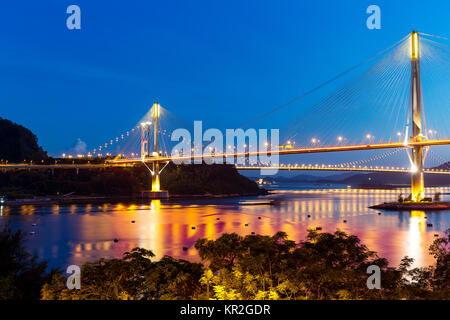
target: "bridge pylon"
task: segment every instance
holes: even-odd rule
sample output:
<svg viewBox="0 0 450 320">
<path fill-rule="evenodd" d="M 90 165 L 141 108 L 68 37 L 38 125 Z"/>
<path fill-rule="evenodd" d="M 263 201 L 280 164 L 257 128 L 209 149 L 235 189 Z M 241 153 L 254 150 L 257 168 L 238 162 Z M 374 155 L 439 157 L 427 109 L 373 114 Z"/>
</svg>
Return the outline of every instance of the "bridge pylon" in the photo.
<svg viewBox="0 0 450 320">
<path fill-rule="evenodd" d="M 422 141 L 424 137 L 422 133 L 422 119 L 421 115 L 422 103 L 420 73 L 420 59 L 419 38 L 419 34 L 416 30 L 411 33 L 411 91 L 412 113 L 412 141 Z M 412 165 L 411 188 L 411 201 L 421 201 L 424 197 L 424 187 L 423 164 L 423 146 L 414 146 L 412 149 Z"/>
<path fill-rule="evenodd" d="M 152 155 L 154 157 L 159 157 L 158 142 L 159 119 L 160 115 L 160 106 L 158 103 L 154 103 L 153 106 L 153 111 L 152 116 L 153 114 L 154 130 L 154 149 Z M 159 192 L 160 190 L 160 172 L 159 163 L 160 162 L 157 161 L 153 162 L 152 183 L 152 191 L 155 192 Z"/>
</svg>

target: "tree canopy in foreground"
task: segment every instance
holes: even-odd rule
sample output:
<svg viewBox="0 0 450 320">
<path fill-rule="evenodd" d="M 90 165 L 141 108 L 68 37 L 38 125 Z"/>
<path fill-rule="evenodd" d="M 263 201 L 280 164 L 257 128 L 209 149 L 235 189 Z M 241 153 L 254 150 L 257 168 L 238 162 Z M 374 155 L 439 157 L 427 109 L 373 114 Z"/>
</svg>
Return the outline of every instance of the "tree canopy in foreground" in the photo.
<svg viewBox="0 0 450 320">
<path fill-rule="evenodd" d="M 435 240 L 429 250 L 436 260 L 433 266 L 421 268 L 412 268 L 413 259 L 405 257 L 398 267 L 389 266 L 388 261 L 367 248 L 357 237 L 338 230 L 333 233 L 321 233 L 309 229 L 306 239 L 298 243 L 289 239 L 286 233 L 279 232 L 272 236 L 258 235 L 241 236 L 234 233 L 224 233 L 217 240 L 200 239 L 194 244 L 203 263 L 195 263 L 166 256 L 155 262 L 153 252 L 143 248 L 137 248 L 125 253 L 122 259 L 103 259 L 83 264 L 81 271 L 81 290 L 71 290 L 66 288 L 66 277 L 60 272 L 45 273 L 45 263 L 37 263 L 35 258 L 25 253 L 21 243 L 22 235 L 5 228 L 0 237 L 0 269 L 1 281 L 0 299 L 42 298 L 47 300 L 98 299 L 307 299 L 448 299 L 450 295 L 450 228 L 443 237 Z M 368 289 L 366 283 L 368 276 L 367 267 L 371 265 L 378 265 L 381 271 L 381 289 Z"/>
</svg>

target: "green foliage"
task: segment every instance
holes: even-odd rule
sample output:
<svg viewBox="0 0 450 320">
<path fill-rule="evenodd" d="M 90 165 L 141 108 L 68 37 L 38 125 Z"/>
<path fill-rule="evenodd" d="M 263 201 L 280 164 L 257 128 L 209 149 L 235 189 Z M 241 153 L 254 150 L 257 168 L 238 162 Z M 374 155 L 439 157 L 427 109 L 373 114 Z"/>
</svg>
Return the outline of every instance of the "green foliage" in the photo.
<svg viewBox="0 0 450 320">
<path fill-rule="evenodd" d="M 70 290 L 66 288 L 66 278 L 60 275 L 55 275 L 50 283 L 44 285 L 42 289 L 42 300 L 85 300 L 89 299 L 100 300 L 122 300 L 145 299 L 191 299 L 199 294 L 201 287 L 199 282 L 203 271 L 201 264 L 176 259 L 166 256 L 157 262 L 150 261 L 154 255 L 151 251 L 140 248 L 136 248 L 129 252 L 125 253 L 123 259 L 101 259 L 92 263 L 85 263 L 81 270 L 81 290 Z"/>
<path fill-rule="evenodd" d="M 8 199 L 31 197 L 29 196 L 44 196 L 62 194 L 74 192 L 78 195 L 130 195 L 141 190 L 140 185 L 136 177 L 138 176 L 138 170 L 119 168 L 113 168 L 102 170 L 80 170 L 78 174 L 75 170 L 55 170 L 53 174 L 50 170 L 33 170 L 29 171 L 21 170 L 8 171 L 5 173 L 0 173 L 0 193 L 5 194 Z"/>
<path fill-rule="evenodd" d="M 208 283 L 213 289 L 212 299 L 389 299 L 430 299 L 434 298 L 445 299 L 449 297 L 449 249 L 450 238 L 446 237 L 436 240 L 430 248 L 430 252 L 435 255 L 437 262 L 434 267 L 410 269 L 413 260 L 405 256 L 398 268 L 389 267 L 386 259 L 380 258 L 361 243 L 358 237 L 350 235 L 338 230 L 334 233 L 319 233 L 313 230 L 309 230 L 306 240 L 298 244 L 287 239 L 287 234 L 280 232 L 271 237 L 258 235 L 242 237 L 236 234 L 224 234 L 216 240 L 199 239 L 195 246 L 201 258 L 207 262 L 214 276 L 209 278 Z M 369 265 L 377 265 L 381 268 L 382 290 L 369 290 L 366 285 L 367 275 L 366 270 Z"/>
<path fill-rule="evenodd" d="M 46 152 L 40 147 L 38 145 L 36 136 L 29 130 L 8 120 L 0 118 L 0 159 L 9 161 L 10 162 L 20 162 L 26 160 L 40 161 L 48 158 Z"/>
<path fill-rule="evenodd" d="M 310 229 L 304 242 L 297 243 L 289 239 L 285 233 L 279 232 L 272 236 L 225 234 L 215 240 L 198 239 L 196 246 L 204 264 L 180 260 L 165 256 L 158 261 L 152 261 L 154 254 L 148 250 L 138 247 L 124 254 L 122 259 L 103 259 L 83 264 L 81 271 L 81 290 L 70 290 L 66 288 L 66 278 L 59 272 L 46 273 L 46 262 L 39 262 L 22 248 L 23 235 L 20 231 L 14 234 L 6 227 L 0 235 L 0 299 L 38 299 L 41 292 L 41 300 L 74 300 L 97 299 L 113 300 L 128 299 L 251 299 L 449 299 L 450 228 L 443 238 L 436 239 L 430 247 L 430 252 L 436 259 L 436 265 L 423 268 L 411 268 L 414 259 L 405 257 L 397 268 L 388 266 L 387 260 L 379 257 L 360 242 L 358 238 L 338 230 L 334 233 L 319 233 Z M 368 265 L 378 265 L 381 270 L 381 290 L 369 290 L 366 285 Z"/>
<path fill-rule="evenodd" d="M 27 300 L 34 299 L 39 299 L 40 295 L 40 291 L 43 284 L 49 281 L 51 277 L 57 271 L 53 270 L 49 273 L 46 272 L 47 266 L 47 262 L 38 262 L 36 256 L 32 255 L 25 250 L 24 245 L 25 238 L 24 234 L 20 231 L 13 233 L 9 227 L 6 225 L 0 233 L 0 300 L 13 299 L 23 299 Z"/>
<path fill-rule="evenodd" d="M 187 165 L 177 165 L 170 163 L 164 170 L 161 181 L 163 189 L 167 190 L 172 194 L 177 194 L 196 195 L 209 193 L 214 195 L 231 194 L 258 194 L 262 192 L 258 187 L 256 183 L 239 174 L 234 166 L 225 164 L 221 165 L 216 164 L 210 165 L 205 164 Z"/>
<path fill-rule="evenodd" d="M 75 169 L 71 170 L 16 170 L 9 170 L 5 173 L 0 173 L 0 193 L 10 199 L 19 198 L 26 198 L 34 196 L 46 196 L 74 192 L 78 195 L 105 196 L 117 195 L 130 196 L 143 190 L 151 190 L 151 179 L 147 168 L 140 166 L 130 168 L 80 169 L 78 173 Z M 225 165 L 198 165 L 189 165 L 177 166 L 170 164 L 164 170 L 161 181 L 163 190 L 167 190 L 172 194 L 187 194 L 191 195 L 216 194 L 257 194 L 262 192 L 258 187 L 256 183 L 239 174 L 233 166 Z"/>
</svg>

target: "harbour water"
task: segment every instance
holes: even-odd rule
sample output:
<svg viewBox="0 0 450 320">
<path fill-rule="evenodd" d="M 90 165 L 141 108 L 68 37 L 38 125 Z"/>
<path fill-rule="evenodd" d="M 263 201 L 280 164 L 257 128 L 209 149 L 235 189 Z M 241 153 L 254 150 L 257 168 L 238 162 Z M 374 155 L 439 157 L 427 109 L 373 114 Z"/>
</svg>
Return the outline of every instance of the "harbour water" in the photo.
<svg viewBox="0 0 450 320">
<path fill-rule="evenodd" d="M 243 198 L 227 198 L 166 201 L 154 200 L 146 203 L 90 204 L 61 206 L 55 205 L 47 207 L 40 206 L 0 207 L 0 225 L 9 224 L 13 230 L 22 229 L 27 235 L 26 247 L 42 259 L 49 260 L 49 266 L 65 269 L 70 264 L 80 265 L 84 262 L 104 258 L 121 257 L 123 253 L 135 247 L 143 247 L 154 251 L 157 259 L 165 255 L 192 261 L 200 261 L 194 246 L 196 240 L 204 237 L 213 239 L 226 232 L 234 232 L 244 235 L 252 233 L 272 235 L 278 231 L 285 231 L 292 240 L 304 241 L 308 228 L 322 227 L 322 232 L 333 232 L 339 229 L 358 236 L 369 249 L 388 259 L 391 265 L 397 265 L 404 255 L 415 259 L 414 266 L 426 266 L 434 263 L 433 257 L 428 254 L 428 247 L 438 235 L 442 236 L 450 226 L 450 211 L 423 212 L 419 211 L 408 212 L 384 211 L 369 209 L 370 205 L 396 200 L 400 190 L 377 190 L 351 189 L 344 186 L 285 184 L 276 186 L 272 194 L 263 197 L 277 200 L 276 205 L 238 205 Z M 426 189 L 429 194 L 438 191 L 442 193 L 442 200 L 450 201 L 450 187 Z M 408 190 L 402 190 L 405 195 Z"/>
</svg>

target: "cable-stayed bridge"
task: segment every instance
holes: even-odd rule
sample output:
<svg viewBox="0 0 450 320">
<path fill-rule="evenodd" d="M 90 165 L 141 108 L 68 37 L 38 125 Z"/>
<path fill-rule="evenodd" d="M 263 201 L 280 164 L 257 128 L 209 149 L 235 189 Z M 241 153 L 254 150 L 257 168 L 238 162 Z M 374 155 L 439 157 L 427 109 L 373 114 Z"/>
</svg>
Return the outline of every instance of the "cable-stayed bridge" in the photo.
<svg viewBox="0 0 450 320">
<path fill-rule="evenodd" d="M 0 164 L 2 169 L 73 169 L 144 165 L 148 168 L 152 178 L 152 191 L 158 192 L 160 188 L 160 174 L 168 162 L 183 163 L 210 161 L 214 162 L 232 159 L 246 159 L 235 166 L 240 170 L 280 170 L 382 172 L 411 173 L 411 199 L 416 202 L 424 198 L 424 174 L 450 174 L 450 165 L 441 169 L 424 168 L 426 163 L 444 164 L 446 156 L 440 156 L 438 146 L 450 146 L 449 108 L 450 98 L 450 52 L 447 38 L 420 33 L 414 31 L 392 45 L 325 82 L 239 127 L 243 129 L 258 123 L 267 127 L 279 127 L 282 138 L 275 146 L 270 136 L 266 143 L 267 148 L 257 149 L 248 142 L 237 148 L 233 145 L 227 145 L 221 150 L 210 150 L 212 140 L 179 151 L 172 144 L 170 127 L 187 127 L 184 122 L 156 103 L 135 127 L 84 154 L 64 155 L 64 163 L 44 164 Z M 295 163 L 264 163 L 250 160 L 265 155 L 275 155 L 284 157 L 320 154 L 340 154 L 345 152 L 372 151 L 384 151 L 384 154 L 376 154 L 369 159 L 353 160 L 338 164 L 319 162 L 313 164 Z M 405 156 L 403 166 L 374 164 L 379 161 L 401 154 Z M 287 123 L 275 124 L 281 118 L 288 119 Z M 277 114 L 283 114 L 288 116 L 277 118 Z M 101 159 L 100 163 L 93 163 L 96 158 Z M 67 163 L 67 158 L 73 159 L 73 163 Z"/>
</svg>

